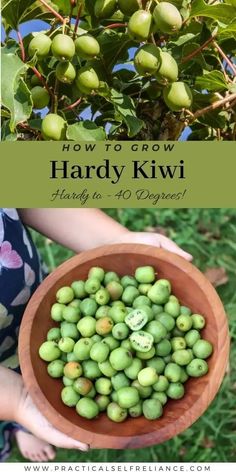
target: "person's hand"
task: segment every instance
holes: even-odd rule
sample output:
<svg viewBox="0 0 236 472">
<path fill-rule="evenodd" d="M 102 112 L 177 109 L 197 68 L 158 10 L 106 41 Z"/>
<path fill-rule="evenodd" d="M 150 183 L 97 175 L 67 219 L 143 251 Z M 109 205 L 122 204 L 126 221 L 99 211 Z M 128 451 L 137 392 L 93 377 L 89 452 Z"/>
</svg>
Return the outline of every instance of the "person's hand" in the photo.
<svg viewBox="0 0 236 472">
<path fill-rule="evenodd" d="M 192 255 L 188 253 L 183 250 L 175 243 L 172 240 L 165 236 L 157 233 L 141 232 L 137 232 L 127 231 L 120 235 L 117 239 L 112 241 L 112 243 L 137 243 L 150 245 L 165 249 L 178 255 L 181 256 L 190 262 L 192 259 Z"/>
<path fill-rule="evenodd" d="M 67 436 L 58 430 L 53 427 L 48 421 L 40 412 L 34 404 L 28 393 L 26 392 L 24 386 L 22 389 L 22 394 L 19 402 L 18 403 L 17 409 L 15 417 L 17 422 L 22 425 L 30 432 L 37 437 L 45 441 L 54 446 L 62 448 L 71 449 L 78 449 L 85 452 L 89 450 L 89 446 L 81 442 Z"/>
</svg>

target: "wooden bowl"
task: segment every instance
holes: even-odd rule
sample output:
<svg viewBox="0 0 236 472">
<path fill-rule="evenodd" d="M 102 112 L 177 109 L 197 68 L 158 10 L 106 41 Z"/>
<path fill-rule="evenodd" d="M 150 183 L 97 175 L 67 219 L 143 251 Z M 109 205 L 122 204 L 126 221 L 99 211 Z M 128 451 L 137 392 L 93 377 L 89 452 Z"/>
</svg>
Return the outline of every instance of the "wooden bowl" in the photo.
<svg viewBox="0 0 236 472">
<path fill-rule="evenodd" d="M 138 448 L 160 443 L 169 439 L 185 430 L 202 415 L 214 398 L 221 384 L 227 364 L 229 351 L 229 336 L 226 316 L 221 302 L 216 292 L 210 283 L 200 271 L 191 264 L 182 258 L 164 250 L 141 244 L 116 244 L 102 247 L 82 253 L 70 259 L 61 265 L 43 281 L 32 297 L 26 309 L 20 329 L 19 348 L 20 364 L 25 385 L 38 408 L 54 427 L 69 436 L 89 444 L 91 448 L 112 448 L 116 449 L 131 448 Z M 71 284 L 73 280 L 86 279 L 88 271 L 92 266 L 100 266 L 107 270 L 115 271 L 121 276 L 127 274 L 133 274 L 136 268 L 143 265 L 151 265 L 155 267 L 159 278 L 167 278 L 171 281 L 173 292 L 180 300 L 183 305 L 187 305 L 196 313 L 202 313 L 206 318 L 207 322 L 202 335 L 214 345 L 214 352 L 208 361 L 209 371 L 207 375 L 200 378 L 188 380 L 186 384 L 186 394 L 181 400 L 169 400 L 162 417 L 154 421 L 149 421 L 142 417 L 134 419 L 130 418 L 123 423 L 115 423 L 109 420 L 105 414 L 100 414 L 98 419 L 88 420 L 84 419 L 77 414 L 74 408 L 69 408 L 63 404 L 60 398 L 60 393 L 62 386 L 61 380 L 50 378 L 47 373 L 47 364 L 39 358 L 38 351 L 41 344 L 46 338 L 47 331 L 56 324 L 50 319 L 50 309 L 55 300 L 55 293 L 62 286 Z"/>
</svg>

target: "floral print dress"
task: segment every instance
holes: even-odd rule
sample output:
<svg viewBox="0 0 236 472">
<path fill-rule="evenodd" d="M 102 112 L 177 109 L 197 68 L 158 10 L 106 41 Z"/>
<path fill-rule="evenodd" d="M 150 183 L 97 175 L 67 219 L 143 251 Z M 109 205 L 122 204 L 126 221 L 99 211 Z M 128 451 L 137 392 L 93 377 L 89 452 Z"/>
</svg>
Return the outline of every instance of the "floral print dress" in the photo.
<svg viewBox="0 0 236 472">
<path fill-rule="evenodd" d="M 39 257 L 28 230 L 24 226 L 20 219 L 16 209 L 12 209 L 0 208 L 0 361 L 1 365 L 19 372 L 19 366 L 17 353 L 18 337 L 19 329 L 23 314 L 28 301 L 42 279 L 42 272 Z M 0 461 L 3 461 L 9 454 L 11 446 L 11 437 L 14 431 L 21 426 L 14 423 L 0 421 Z"/>
</svg>

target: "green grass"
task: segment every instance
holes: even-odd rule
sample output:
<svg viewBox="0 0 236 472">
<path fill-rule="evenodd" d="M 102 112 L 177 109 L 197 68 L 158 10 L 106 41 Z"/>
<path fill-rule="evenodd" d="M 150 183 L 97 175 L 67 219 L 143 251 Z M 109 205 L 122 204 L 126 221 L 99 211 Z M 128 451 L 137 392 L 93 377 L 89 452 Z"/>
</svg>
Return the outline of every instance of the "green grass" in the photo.
<svg viewBox="0 0 236 472">
<path fill-rule="evenodd" d="M 138 231 L 144 230 L 148 227 L 164 227 L 168 236 L 174 240 L 186 250 L 192 253 L 194 257 L 194 264 L 204 271 L 209 267 L 224 267 L 229 279 L 227 284 L 218 287 L 218 292 L 223 302 L 228 315 L 231 337 L 231 366 L 216 398 L 202 417 L 190 428 L 180 435 L 160 445 L 136 450 L 94 450 L 85 454 L 72 450 L 57 450 L 56 461 L 61 462 L 104 462 L 108 461 L 153 462 L 188 462 L 236 462 L 236 349 L 235 345 L 236 333 L 236 292 L 235 288 L 236 262 L 236 210 L 224 209 L 161 209 L 119 209 L 117 210 L 109 210 L 108 213 L 130 229 Z M 43 258 L 51 271 L 73 253 L 56 244 L 50 243 L 40 235 L 34 233 L 34 238 Z M 13 452 L 9 460 L 16 462 L 24 461 L 14 446 Z"/>
</svg>

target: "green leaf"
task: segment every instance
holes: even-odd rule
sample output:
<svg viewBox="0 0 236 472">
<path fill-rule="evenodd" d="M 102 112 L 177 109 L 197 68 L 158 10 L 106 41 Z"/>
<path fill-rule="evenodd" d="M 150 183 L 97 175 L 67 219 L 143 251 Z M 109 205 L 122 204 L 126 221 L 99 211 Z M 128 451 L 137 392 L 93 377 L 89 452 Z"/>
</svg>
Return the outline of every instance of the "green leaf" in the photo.
<svg viewBox="0 0 236 472">
<path fill-rule="evenodd" d="M 68 126 L 67 129 L 67 138 L 68 140 L 77 141 L 81 140 L 84 141 L 100 141 L 105 140 L 106 136 L 104 129 L 102 127 L 98 127 L 95 123 L 88 120 L 86 120 Z"/>
<path fill-rule="evenodd" d="M 225 27 L 220 27 L 218 31 L 218 36 L 221 40 L 230 39 L 233 37 L 236 38 L 236 22 L 234 21 Z"/>
<path fill-rule="evenodd" d="M 208 17 L 216 20 L 222 23 L 228 24 L 231 23 L 233 18 L 236 18 L 236 10 L 235 6 L 224 4 L 223 3 L 215 5 L 209 5 L 202 0 L 193 0 L 191 7 L 190 18 L 198 16 Z"/>
<path fill-rule="evenodd" d="M 13 29 L 18 29 L 19 24 L 23 23 L 30 20 L 35 20 L 40 19 L 46 21 L 50 21 L 52 15 L 38 0 L 34 1 L 30 0 L 2 0 L 1 5 L 2 16 L 7 24 Z M 52 2 L 48 1 L 53 7 L 57 8 Z"/>
<path fill-rule="evenodd" d="M 17 135 L 16 133 L 12 133 L 9 126 L 9 120 L 2 122 L 1 133 L 1 140 L 4 141 L 16 141 L 17 139 Z"/>
<path fill-rule="evenodd" d="M 198 76 L 195 83 L 196 87 L 201 89 L 202 90 L 215 91 L 228 90 L 228 86 L 225 80 L 223 73 L 219 71 L 214 70 L 214 71 L 207 73 L 206 74 L 202 76 Z"/>
<path fill-rule="evenodd" d="M 100 34 L 97 38 L 98 42 L 99 42 L 104 62 L 107 66 L 107 67 L 112 68 L 112 66 L 118 62 L 125 62 L 128 58 L 128 50 L 132 45 L 132 41 L 127 35 L 122 33 L 118 33 L 112 30 L 108 30 L 110 31 L 105 31 Z"/>
<path fill-rule="evenodd" d="M 144 122 L 138 118 L 137 119 L 134 103 L 132 99 L 126 95 L 119 92 L 111 88 L 111 96 L 110 101 L 112 102 L 117 113 L 120 114 L 122 118 L 128 129 L 128 136 L 133 137 L 138 134 L 138 133 L 142 128 L 144 126 Z"/>
<path fill-rule="evenodd" d="M 32 101 L 30 92 L 27 86 L 21 76 L 26 70 L 27 66 L 23 63 L 19 57 L 11 53 L 5 54 L 5 48 L 2 48 L 2 78 L 1 82 L 2 92 L 2 104 L 11 112 L 10 129 L 13 133 L 17 124 L 27 120 L 31 114 L 32 110 Z"/>
</svg>

